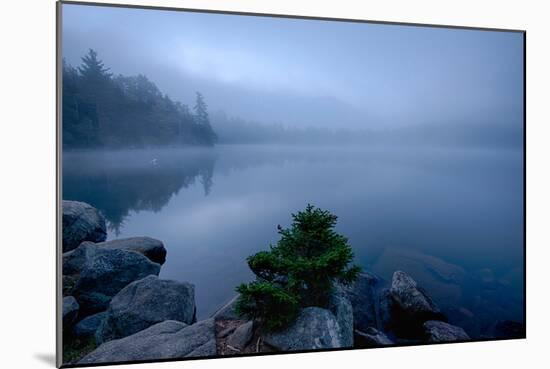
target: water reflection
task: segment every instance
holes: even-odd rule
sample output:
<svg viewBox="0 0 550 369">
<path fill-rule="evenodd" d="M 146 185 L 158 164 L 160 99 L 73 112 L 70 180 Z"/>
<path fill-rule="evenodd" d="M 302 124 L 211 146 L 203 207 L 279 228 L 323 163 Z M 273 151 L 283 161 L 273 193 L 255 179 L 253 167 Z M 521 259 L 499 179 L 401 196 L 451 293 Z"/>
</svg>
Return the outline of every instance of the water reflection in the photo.
<svg viewBox="0 0 550 369">
<path fill-rule="evenodd" d="M 195 284 L 198 318 L 205 318 L 233 295 L 235 286 L 251 277 L 245 258 L 277 241 L 276 224 L 289 225 L 290 213 L 302 209 L 309 202 L 339 215 L 338 231 L 349 238 L 359 264 L 387 279 L 398 269 L 408 272 L 429 292 L 455 323 L 464 327 L 474 337 L 480 336 L 498 319 L 522 320 L 523 316 L 523 162 L 521 150 L 430 149 L 336 147 L 220 146 L 213 149 L 165 150 L 63 153 L 63 198 L 88 202 L 104 212 L 113 231 L 108 238 L 146 235 L 163 240 L 168 250 L 168 258 L 161 271 L 161 278 L 189 281 Z"/>
<path fill-rule="evenodd" d="M 145 150 L 107 152 L 91 151 L 64 153 L 63 164 L 63 198 L 83 201 L 91 204 L 102 211 L 108 222 L 109 229 L 118 235 L 130 212 L 145 211 L 159 212 L 181 189 L 187 188 L 198 180 L 203 188 L 206 197 L 210 192 L 213 184 L 213 177 L 216 153 L 210 150 Z"/>
</svg>

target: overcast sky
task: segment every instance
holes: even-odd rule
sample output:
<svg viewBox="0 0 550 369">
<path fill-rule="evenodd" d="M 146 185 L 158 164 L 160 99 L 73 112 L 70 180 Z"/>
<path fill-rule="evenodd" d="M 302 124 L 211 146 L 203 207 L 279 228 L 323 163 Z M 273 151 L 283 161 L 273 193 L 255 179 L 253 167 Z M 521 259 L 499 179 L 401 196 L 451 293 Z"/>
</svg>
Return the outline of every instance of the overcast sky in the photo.
<svg viewBox="0 0 550 369">
<path fill-rule="evenodd" d="M 97 50 L 100 57 L 113 72 L 128 75 L 145 74 L 170 96 L 191 105 L 195 90 L 203 92 L 212 110 L 222 109 L 229 114 L 265 122 L 280 122 L 287 125 L 357 128 L 387 127 L 425 123 L 453 123 L 480 118 L 506 122 L 521 120 L 523 97 L 523 36 L 519 33 L 324 21 L 104 7 L 64 4 L 63 9 L 63 55 L 69 63 L 77 66 L 89 47 Z"/>
</svg>

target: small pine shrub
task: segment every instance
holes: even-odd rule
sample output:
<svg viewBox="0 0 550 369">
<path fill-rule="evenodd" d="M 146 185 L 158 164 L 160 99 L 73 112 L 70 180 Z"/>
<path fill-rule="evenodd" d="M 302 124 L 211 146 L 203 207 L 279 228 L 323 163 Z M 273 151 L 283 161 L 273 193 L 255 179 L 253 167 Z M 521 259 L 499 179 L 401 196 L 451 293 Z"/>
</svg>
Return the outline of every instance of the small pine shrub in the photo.
<svg viewBox="0 0 550 369">
<path fill-rule="evenodd" d="M 243 283 L 236 288 L 240 295 L 235 308 L 239 314 L 250 319 L 257 319 L 269 329 L 277 330 L 285 327 L 294 319 L 302 307 L 313 306 L 326 307 L 335 280 L 346 285 L 356 280 L 360 267 L 350 264 L 353 260 L 353 252 L 346 237 L 333 231 L 337 221 L 337 216 L 308 204 L 305 210 L 292 215 L 293 221 L 289 229 L 279 228 L 280 239 L 275 246 L 270 246 L 270 251 L 261 251 L 247 258 L 248 265 L 256 276 L 256 280 L 247 284 Z"/>
</svg>

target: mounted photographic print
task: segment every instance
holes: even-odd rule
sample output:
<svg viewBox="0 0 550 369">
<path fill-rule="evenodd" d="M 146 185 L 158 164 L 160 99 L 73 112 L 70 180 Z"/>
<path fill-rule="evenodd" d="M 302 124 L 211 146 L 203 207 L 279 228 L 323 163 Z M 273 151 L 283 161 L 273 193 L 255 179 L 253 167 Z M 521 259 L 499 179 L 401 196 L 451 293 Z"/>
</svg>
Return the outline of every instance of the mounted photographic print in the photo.
<svg viewBox="0 0 550 369">
<path fill-rule="evenodd" d="M 58 2 L 58 365 L 63 367 L 352 349 L 520 338 L 525 338 L 525 31 L 414 24 L 70 2 Z"/>
</svg>

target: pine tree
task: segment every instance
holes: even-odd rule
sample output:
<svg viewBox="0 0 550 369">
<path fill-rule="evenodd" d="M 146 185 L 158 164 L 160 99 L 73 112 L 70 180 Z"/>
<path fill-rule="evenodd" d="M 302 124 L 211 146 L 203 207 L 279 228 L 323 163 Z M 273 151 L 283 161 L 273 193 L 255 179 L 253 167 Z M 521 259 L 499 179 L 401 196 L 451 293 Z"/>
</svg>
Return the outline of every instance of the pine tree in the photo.
<svg viewBox="0 0 550 369">
<path fill-rule="evenodd" d="M 353 259 L 353 252 L 347 238 L 333 231 L 337 221 L 337 216 L 308 204 L 305 210 L 292 215 L 293 222 L 290 228 L 286 229 L 278 226 L 278 233 L 282 236 L 276 246 L 271 246 L 269 251 L 261 251 L 247 259 L 249 267 L 256 276 L 256 281 L 238 286 L 237 290 L 240 294 L 237 304 L 238 313 L 249 318 L 258 319 L 270 329 L 276 330 L 284 327 L 292 321 L 301 307 L 312 306 L 326 307 L 331 293 L 334 282 L 348 284 L 354 281 L 360 271 L 359 266 L 349 265 Z"/>
<path fill-rule="evenodd" d="M 212 145 L 217 141 L 217 136 L 211 126 L 208 113 L 207 106 L 203 96 L 200 92 L 196 92 L 196 102 L 194 108 L 195 113 L 194 120 L 198 127 L 197 126 L 196 136 L 200 138 L 202 144 Z"/>
<path fill-rule="evenodd" d="M 111 78 L 112 74 L 109 72 L 110 68 L 105 68 L 103 62 L 97 58 L 97 53 L 94 49 L 89 49 L 88 54 L 81 58 L 82 62 L 81 66 L 78 67 L 80 74 L 83 78 L 89 82 L 95 81 L 98 82 L 102 82 Z"/>
<path fill-rule="evenodd" d="M 207 109 L 207 105 L 202 94 L 200 92 L 196 92 L 196 103 L 194 107 L 195 112 L 196 122 L 201 125 L 208 126 L 210 126 L 209 118 Z"/>
</svg>

